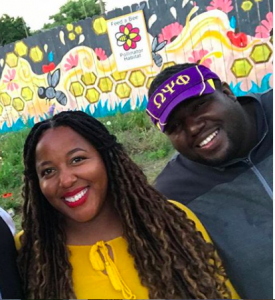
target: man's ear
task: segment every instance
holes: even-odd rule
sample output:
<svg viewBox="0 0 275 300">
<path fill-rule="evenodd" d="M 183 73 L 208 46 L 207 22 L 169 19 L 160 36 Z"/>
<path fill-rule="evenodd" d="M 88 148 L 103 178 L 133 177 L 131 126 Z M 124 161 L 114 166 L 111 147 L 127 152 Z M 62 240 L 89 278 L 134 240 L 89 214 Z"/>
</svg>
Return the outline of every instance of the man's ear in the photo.
<svg viewBox="0 0 275 300">
<path fill-rule="evenodd" d="M 222 82 L 222 92 L 225 94 L 231 99 L 235 102 L 237 101 L 237 98 L 233 93 L 230 88 L 230 87 L 227 82 Z"/>
</svg>

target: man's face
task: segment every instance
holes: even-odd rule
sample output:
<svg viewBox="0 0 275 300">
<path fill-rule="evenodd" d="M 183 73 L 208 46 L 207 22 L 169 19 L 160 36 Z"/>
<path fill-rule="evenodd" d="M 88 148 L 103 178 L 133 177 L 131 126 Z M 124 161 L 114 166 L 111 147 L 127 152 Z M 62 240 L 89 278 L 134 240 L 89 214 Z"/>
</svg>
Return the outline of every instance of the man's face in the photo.
<svg viewBox="0 0 275 300">
<path fill-rule="evenodd" d="M 246 130 L 243 120 L 244 117 L 242 108 L 238 101 L 234 101 L 234 95 L 230 92 L 226 93 L 220 90 L 216 90 L 213 94 L 205 95 L 200 97 L 187 100 L 182 103 L 175 108 L 170 115 L 165 130 L 165 132 L 171 141 L 175 149 L 188 159 L 200 163 L 213 166 L 217 166 L 230 160 L 238 156 Z"/>
</svg>

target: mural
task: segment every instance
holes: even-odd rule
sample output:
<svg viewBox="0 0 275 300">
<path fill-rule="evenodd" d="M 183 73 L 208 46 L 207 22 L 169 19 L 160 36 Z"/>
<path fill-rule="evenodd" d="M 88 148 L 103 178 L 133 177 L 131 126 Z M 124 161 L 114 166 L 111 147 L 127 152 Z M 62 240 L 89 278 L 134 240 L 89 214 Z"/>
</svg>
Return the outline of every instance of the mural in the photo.
<svg viewBox="0 0 275 300">
<path fill-rule="evenodd" d="M 58 112 L 65 110 L 82 110 L 96 117 L 100 117 L 128 112 L 135 109 L 145 110 L 147 102 L 147 91 L 154 77 L 163 69 L 174 64 L 188 62 L 198 62 L 210 68 L 229 84 L 236 95 L 243 95 L 250 91 L 261 93 L 272 86 L 273 20 L 272 0 L 193 0 L 149 0 L 148 3 L 137 4 L 112 11 L 107 14 L 57 28 L 0 48 L 0 133 L 17 130 L 49 117 Z M 143 9 L 150 41 L 153 61 L 153 66 L 118 73 L 110 46 L 107 33 L 106 20 L 132 12 Z"/>
</svg>

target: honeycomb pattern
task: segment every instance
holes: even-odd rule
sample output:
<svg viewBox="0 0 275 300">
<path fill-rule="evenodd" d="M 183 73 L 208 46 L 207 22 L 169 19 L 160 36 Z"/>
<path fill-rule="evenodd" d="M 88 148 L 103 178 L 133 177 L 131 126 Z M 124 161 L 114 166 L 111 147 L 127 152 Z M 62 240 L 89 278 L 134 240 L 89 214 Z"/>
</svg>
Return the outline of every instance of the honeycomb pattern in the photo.
<svg viewBox="0 0 275 300">
<path fill-rule="evenodd" d="M 252 66 L 248 59 L 244 58 L 240 59 L 236 59 L 233 64 L 231 68 L 232 73 L 238 78 L 247 77 L 252 69 Z"/>
<path fill-rule="evenodd" d="M 36 62 L 41 62 L 43 59 L 43 53 L 39 47 L 40 46 L 35 46 L 37 47 L 32 47 L 30 50 L 30 55 L 29 55 L 33 62 L 38 63 Z"/>
<path fill-rule="evenodd" d="M 23 41 L 18 41 L 20 42 L 16 42 L 15 45 L 14 51 L 17 55 L 21 57 L 26 56 L 28 52 L 28 48 Z"/>
<path fill-rule="evenodd" d="M 85 97 L 91 104 L 94 103 L 98 102 L 99 100 L 100 93 L 94 88 L 89 88 L 91 89 L 87 89 L 85 96 Z"/>
<path fill-rule="evenodd" d="M 113 87 L 113 82 L 109 79 L 111 78 L 105 77 L 101 78 L 100 78 L 98 86 L 100 90 L 104 93 L 111 92 L 111 91 Z"/>
<path fill-rule="evenodd" d="M 270 41 L 273 45 L 273 34 L 270 39 Z"/>
<path fill-rule="evenodd" d="M 22 98 L 26 101 L 31 101 L 33 98 L 33 92 L 29 87 L 25 87 L 23 88 L 22 89 L 21 94 Z"/>
<path fill-rule="evenodd" d="M 77 81 L 72 83 L 71 82 L 70 91 L 71 92 L 73 96 L 77 97 L 82 96 L 84 91 L 84 86 L 83 88 L 82 84 Z"/>
<path fill-rule="evenodd" d="M 250 11 L 252 9 L 253 5 L 252 1 L 244 1 L 241 6 L 241 8 L 245 11 Z"/>
<path fill-rule="evenodd" d="M 1 103 L 5 106 L 7 106 L 11 105 L 11 98 L 8 94 L 8 93 L 5 92 L 0 94 L 0 99 Z"/>
<path fill-rule="evenodd" d="M 94 18 L 92 25 L 92 27 L 96 34 L 99 35 L 106 34 L 107 32 L 107 24 L 106 20 L 102 17 L 100 17 L 95 19 Z"/>
<path fill-rule="evenodd" d="M 149 77 L 146 84 L 147 89 L 149 89 L 151 85 L 152 82 L 156 76 L 152 76 L 154 77 Z"/>
<path fill-rule="evenodd" d="M 1 104 L 0 106 L 0 116 L 1 116 L 3 112 L 3 108 Z"/>
<path fill-rule="evenodd" d="M 86 86 L 91 85 L 93 85 L 95 82 L 97 78 L 97 76 L 92 72 L 88 73 L 85 73 L 85 74 L 81 76 L 81 80 Z"/>
<path fill-rule="evenodd" d="M 272 54 L 272 50 L 270 48 L 267 44 L 264 44 L 260 45 L 256 45 L 254 46 L 252 51 L 250 55 L 251 59 L 256 63 L 260 63 L 267 62 L 270 58 Z"/>
<path fill-rule="evenodd" d="M 16 67 L 18 63 L 18 57 L 12 52 L 10 52 L 6 54 L 6 62 L 9 67 L 12 68 Z"/>
<path fill-rule="evenodd" d="M 130 75 L 129 80 L 134 87 L 142 87 L 144 85 L 146 78 L 146 77 L 142 71 L 138 70 L 139 71 L 132 71 Z"/>
<path fill-rule="evenodd" d="M 15 110 L 19 111 L 23 111 L 24 107 L 24 105 L 25 105 L 23 100 L 20 98 L 18 97 L 13 99 L 13 103 L 12 105 L 15 109 Z"/>
<path fill-rule="evenodd" d="M 115 91 L 115 92 L 120 99 L 122 99 L 129 98 L 129 97 L 131 93 L 131 88 L 128 84 L 124 82 L 125 83 L 121 83 L 117 84 Z"/>
<path fill-rule="evenodd" d="M 167 68 L 172 66 L 176 65 L 176 63 L 172 61 L 173 62 L 168 62 L 163 64 L 163 66 L 161 70 L 162 71 Z"/>
<path fill-rule="evenodd" d="M 126 76 L 127 76 L 127 72 L 126 71 L 122 72 L 119 72 L 117 71 L 111 74 L 111 75 L 115 81 L 119 82 L 120 81 L 125 80 Z"/>
</svg>

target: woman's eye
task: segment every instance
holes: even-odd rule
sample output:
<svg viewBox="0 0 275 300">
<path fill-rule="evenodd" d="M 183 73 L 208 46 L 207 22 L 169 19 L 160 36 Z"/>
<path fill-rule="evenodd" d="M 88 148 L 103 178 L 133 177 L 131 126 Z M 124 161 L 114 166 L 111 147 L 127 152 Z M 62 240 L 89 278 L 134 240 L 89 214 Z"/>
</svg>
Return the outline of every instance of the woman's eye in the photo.
<svg viewBox="0 0 275 300">
<path fill-rule="evenodd" d="M 44 170 L 41 172 L 41 175 L 42 177 L 51 175 L 53 171 L 54 170 L 49 168 Z"/>
<path fill-rule="evenodd" d="M 83 157 L 76 157 L 72 159 L 72 163 L 74 164 L 82 161 L 86 158 Z"/>
</svg>

